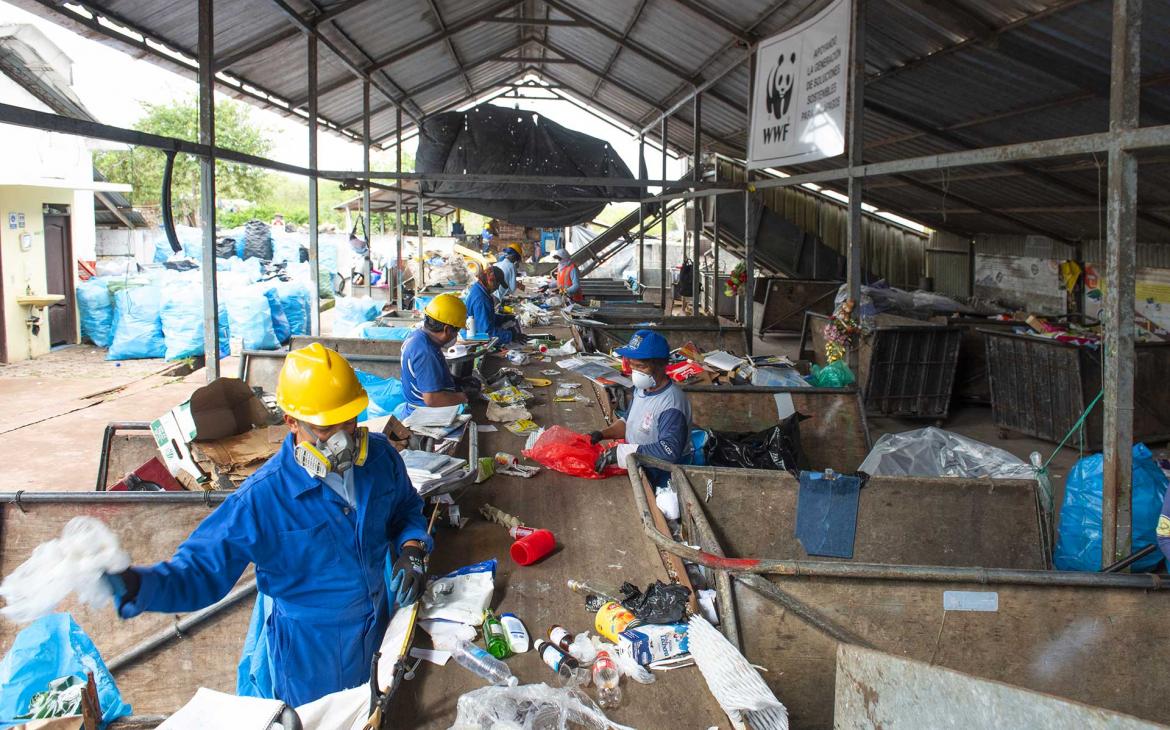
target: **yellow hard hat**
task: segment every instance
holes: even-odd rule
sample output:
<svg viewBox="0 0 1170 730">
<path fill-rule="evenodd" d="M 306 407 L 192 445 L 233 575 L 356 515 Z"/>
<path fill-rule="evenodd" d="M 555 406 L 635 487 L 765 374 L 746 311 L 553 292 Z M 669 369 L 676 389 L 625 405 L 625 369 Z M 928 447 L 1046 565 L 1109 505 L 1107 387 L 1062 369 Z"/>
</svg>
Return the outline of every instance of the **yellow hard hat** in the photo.
<svg viewBox="0 0 1170 730">
<path fill-rule="evenodd" d="M 368 406 L 369 398 L 348 361 L 337 352 L 318 343 L 314 343 L 289 353 L 279 375 L 276 392 L 277 404 L 287 415 L 316 426 L 327 426 L 346 422 L 358 416 Z"/>
<path fill-rule="evenodd" d="M 436 321 L 459 329 L 465 327 L 467 314 L 465 303 L 458 297 L 449 293 L 443 293 L 436 296 L 425 308 L 424 313 Z"/>
<path fill-rule="evenodd" d="M 520 244 L 513 242 L 504 247 L 510 249 L 516 252 L 519 256 L 523 257 L 523 252 L 522 248 Z"/>
</svg>

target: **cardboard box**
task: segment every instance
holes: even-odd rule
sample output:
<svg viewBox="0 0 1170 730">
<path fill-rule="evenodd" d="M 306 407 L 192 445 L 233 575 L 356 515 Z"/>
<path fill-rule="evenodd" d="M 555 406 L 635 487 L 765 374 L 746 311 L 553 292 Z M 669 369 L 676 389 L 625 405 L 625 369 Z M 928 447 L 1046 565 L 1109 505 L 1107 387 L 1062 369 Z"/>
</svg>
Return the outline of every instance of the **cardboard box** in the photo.
<svg viewBox="0 0 1170 730">
<path fill-rule="evenodd" d="M 283 429 L 273 427 L 274 433 L 269 433 L 271 414 L 246 383 L 236 378 L 221 378 L 193 392 L 189 399 L 152 422 L 151 430 L 167 468 L 174 474 L 186 473 L 205 486 L 215 477 L 222 483 L 225 478 L 233 482 L 245 478 L 244 469 L 252 467 L 248 474 L 279 449 Z"/>
<path fill-rule="evenodd" d="M 677 624 L 644 624 L 621 632 L 618 637 L 617 651 L 644 666 L 652 663 L 681 656 L 689 653 L 688 626 L 684 623 Z"/>
</svg>

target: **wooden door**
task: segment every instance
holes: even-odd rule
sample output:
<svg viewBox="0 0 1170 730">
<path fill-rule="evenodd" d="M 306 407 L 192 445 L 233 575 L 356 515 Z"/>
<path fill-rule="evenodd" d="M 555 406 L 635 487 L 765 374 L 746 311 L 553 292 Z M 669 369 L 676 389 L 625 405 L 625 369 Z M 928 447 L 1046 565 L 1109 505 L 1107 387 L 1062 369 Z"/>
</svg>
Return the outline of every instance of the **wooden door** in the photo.
<svg viewBox="0 0 1170 730">
<path fill-rule="evenodd" d="M 70 220 L 68 216 L 56 215 L 45 215 L 44 220 L 45 255 L 47 284 L 46 293 L 63 295 L 66 299 L 48 308 L 48 320 L 51 346 L 77 342 L 76 309 L 73 281 L 73 259 L 70 232 Z"/>
</svg>

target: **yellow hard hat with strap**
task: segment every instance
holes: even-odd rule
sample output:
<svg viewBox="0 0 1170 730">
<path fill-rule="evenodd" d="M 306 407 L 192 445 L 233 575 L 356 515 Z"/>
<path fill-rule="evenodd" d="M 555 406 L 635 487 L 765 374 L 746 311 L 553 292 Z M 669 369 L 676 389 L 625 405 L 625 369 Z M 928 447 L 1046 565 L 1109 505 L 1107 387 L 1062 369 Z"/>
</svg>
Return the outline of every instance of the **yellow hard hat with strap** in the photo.
<svg viewBox="0 0 1170 730">
<path fill-rule="evenodd" d="M 287 415 L 314 426 L 329 426 L 354 419 L 368 406 L 369 398 L 348 361 L 337 352 L 317 342 L 303 348 L 289 352 L 279 376 L 276 392 L 277 404 Z"/>
<path fill-rule="evenodd" d="M 443 293 L 434 297 L 424 310 L 424 314 L 439 322 L 460 329 L 466 325 L 467 312 L 465 303 L 457 296 L 447 293 Z"/>
<path fill-rule="evenodd" d="M 504 247 L 507 249 L 511 249 L 518 255 L 523 258 L 523 251 L 521 245 L 518 243 L 513 242 Z"/>
</svg>

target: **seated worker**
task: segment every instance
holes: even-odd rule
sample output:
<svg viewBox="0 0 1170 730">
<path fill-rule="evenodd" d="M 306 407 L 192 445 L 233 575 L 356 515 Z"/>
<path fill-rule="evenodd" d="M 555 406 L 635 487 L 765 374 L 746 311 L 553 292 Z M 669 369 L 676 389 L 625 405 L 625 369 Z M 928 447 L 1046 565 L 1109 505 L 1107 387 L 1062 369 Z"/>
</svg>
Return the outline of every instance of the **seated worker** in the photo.
<svg viewBox="0 0 1170 730">
<path fill-rule="evenodd" d="M 266 625 L 274 670 L 269 695 L 295 707 L 335 692 L 364 685 L 369 682 L 371 661 L 382 640 L 393 607 L 412 604 L 425 587 L 424 558 L 432 548 L 422 502 L 409 480 L 403 461 L 384 435 L 356 427 L 357 418 L 370 401 L 349 363 L 336 352 L 316 343 L 289 353 L 279 375 L 276 398 L 289 431 L 278 452 L 212 511 L 168 560 L 105 577 L 112 587 L 118 616 L 129 619 L 145 611 L 185 613 L 205 608 L 225 597 L 250 563 L 254 564 L 258 590 L 273 603 Z M 393 560 L 389 586 L 384 573 L 388 560 Z"/>
<path fill-rule="evenodd" d="M 632 337 L 628 345 L 616 350 L 616 354 L 628 359 L 632 372 L 634 395 L 626 418 L 615 422 L 606 428 L 589 434 L 593 444 L 609 439 L 625 439 L 627 443 L 611 447 L 602 454 L 595 467 L 600 473 L 609 463 L 624 467 L 627 455 L 635 452 L 673 463 L 687 463 L 691 456 L 691 409 L 687 396 L 666 373 L 670 349 L 668 342 L 662 335 L 651 330 L 639 330 Z M 665 481 L 666 471 L 649 469 L 650 478 L 657 484 Z"/>
<path fill-rule="evenodd" d="M 521 246 L 517 243 L 510 243 L 500 254 L 499 261 L 494 265 L 504 274 L 504 283 L 494 293 L 498 300 L 502 302 L 504 297 L 513 293 L 518 289 L 523 291 L 525 287 L 517 282 L 517 265 L 521 259 Z"/>
<path fill-rule="evenodd" d="M 566 248 L 558 248 L 554 255 L 558 262 L 557 274 L 556 278 L 558 291 L 569 298 L 573 302 L 580 302 L 584 300 L 579 272 L 576 266 L 571 260 Z"/>
<path fill-rule="evenodd" d="M 497 338 L 501 344 L 510 343 L 520 335 L 515 317 L 497 314 L 495 310 L 496 303 L 492 295 L 501 285 L 505 276 L 498 266 L 491 266 L 482 272 L 464 297 L 468 318 L 474 320 L 475 335 L 479 337 Z"/>
<path fill-rule="evenodd" d="M 459 332 L 466 324 L 467 310 L 463 301 L 453 294 L 443 293 L 436 296 L 425 308 L 422 325 L 408 336 L 401 347 L 403 403 L 393 414 L 402 419 L 419 406 L 438 407 L 467 403 L 467 395 L 458 389 L 444 355 L 444 348 L 456 340 Z"/>
</svg>

